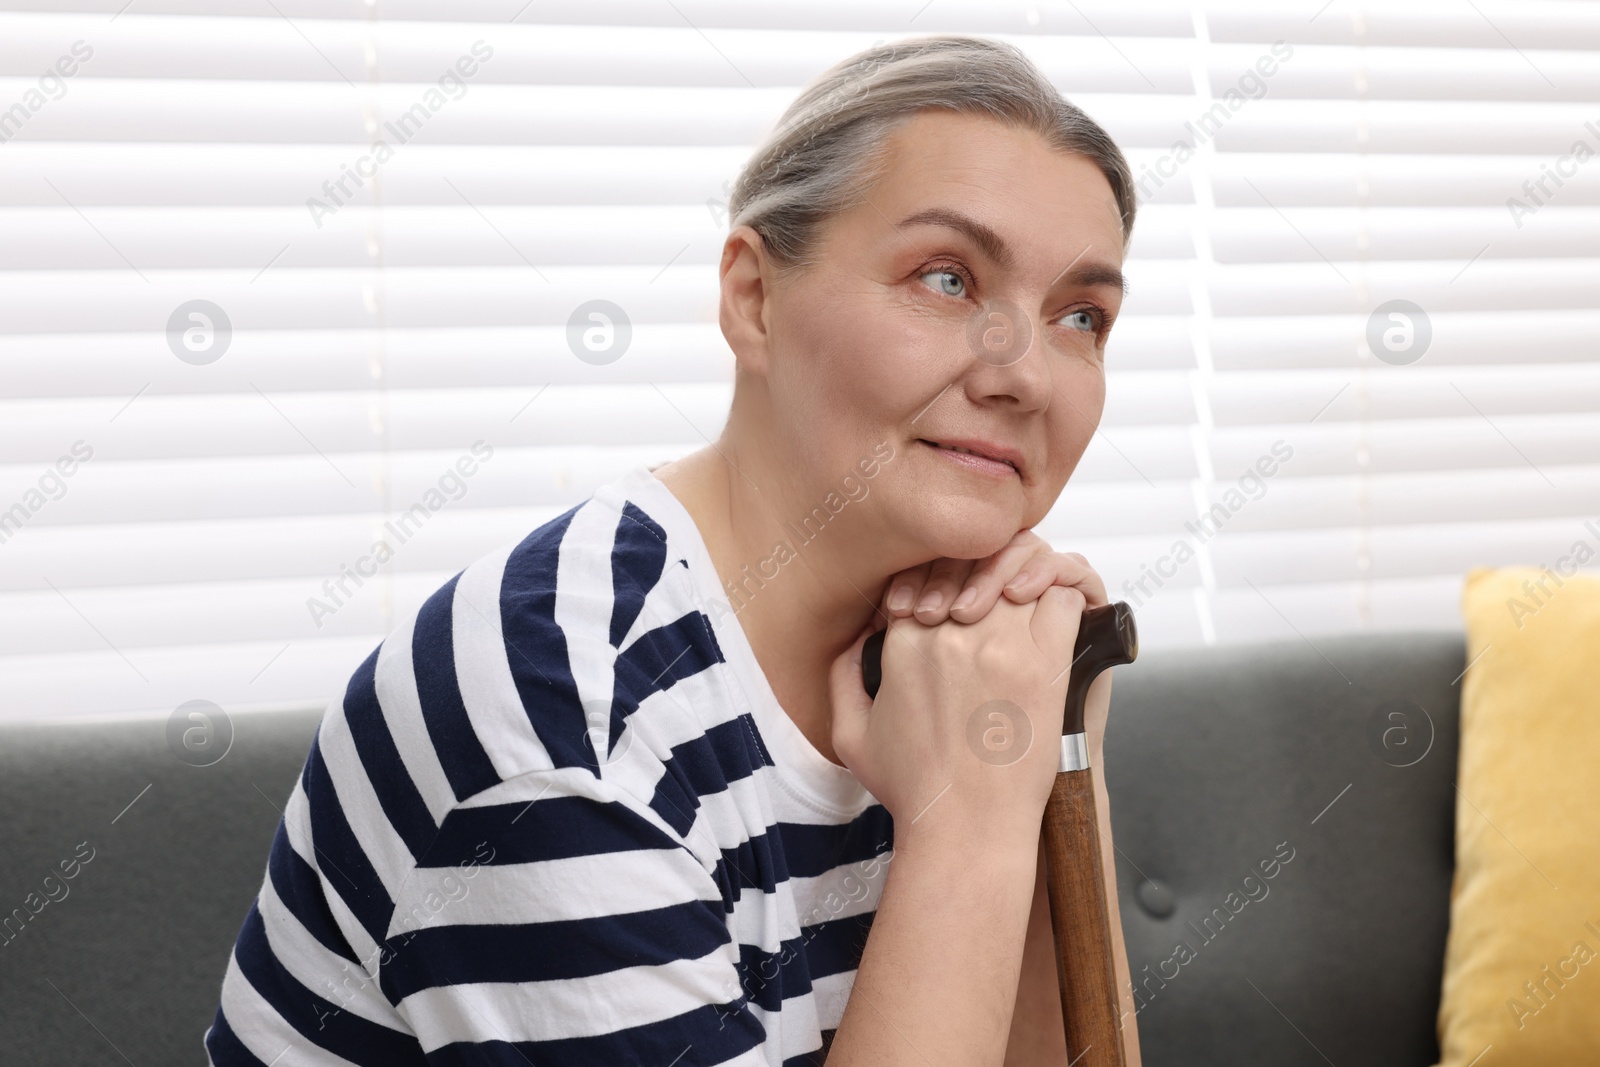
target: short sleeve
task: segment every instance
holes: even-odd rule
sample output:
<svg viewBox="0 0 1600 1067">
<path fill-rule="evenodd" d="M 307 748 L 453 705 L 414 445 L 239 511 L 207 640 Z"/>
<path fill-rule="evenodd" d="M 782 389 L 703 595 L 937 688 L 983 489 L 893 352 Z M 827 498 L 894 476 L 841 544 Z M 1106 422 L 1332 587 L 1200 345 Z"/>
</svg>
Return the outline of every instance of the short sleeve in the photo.
<svg viewBox="0 0 1600 1067">
<path fill-rule="evenodd" d="M 418 1037 L 430 1063 L 457 1065 L 538 1063 L 543 1067 L 640 1062 L 682 1066 L 763 1063 L 764 1026 L 742 998 L 738 948 L 730 934 L 724 895 L 711 870 L 647 805 L 581 767 L 533 772 L 508 780 L 448 812 L 428 850 L 402 885 L 379 962 L 382 989 Z"/>
</svg>

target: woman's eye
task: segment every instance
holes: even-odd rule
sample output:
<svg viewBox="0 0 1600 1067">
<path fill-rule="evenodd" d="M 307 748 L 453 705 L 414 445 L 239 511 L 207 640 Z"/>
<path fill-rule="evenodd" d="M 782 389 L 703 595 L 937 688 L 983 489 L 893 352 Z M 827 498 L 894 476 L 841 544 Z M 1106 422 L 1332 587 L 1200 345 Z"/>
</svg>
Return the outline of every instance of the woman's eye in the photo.
<svg viewBox="0 0 1600 1067">
<path fill-rule="evenodd" d="M 960 297 L 965 294 L 965 279 L 958 273 L 945 269 L 936 269 L 923 274 L 919 277 L 924 280 L 931 278 L 938 280 L 928 283 L 948 295 Z"/>
<path fill-rule="evenodd" d="M 1061 320 L 1071 328 L 1088 332 L 1092 332 L 1097 328 L 1094 313 L 1089 310 L 1079 310 L 1068 314 Z"/>
</svg>

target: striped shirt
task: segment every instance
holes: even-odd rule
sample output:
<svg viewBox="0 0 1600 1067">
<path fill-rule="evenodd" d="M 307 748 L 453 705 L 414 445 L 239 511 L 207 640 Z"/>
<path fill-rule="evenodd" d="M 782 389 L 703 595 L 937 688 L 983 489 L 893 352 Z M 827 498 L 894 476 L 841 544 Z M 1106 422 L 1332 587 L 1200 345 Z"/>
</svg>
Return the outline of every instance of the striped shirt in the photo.
<svg viewBox="0 0 1600 1067">
<path fill-rule="evenodd" d="M 732 610 L 693 517 L 643 464 L 530 534 L 466 566 L 382 640 L 327 709 L 272 842 L 263 884 L 237 938 L 205 1045 L 213 1065 L 382 1065 L 821 1064 L 844 1009 L 892 856 L 891 817 L 851 773 L 819 754 L 779 705 Z"/>
</svg>

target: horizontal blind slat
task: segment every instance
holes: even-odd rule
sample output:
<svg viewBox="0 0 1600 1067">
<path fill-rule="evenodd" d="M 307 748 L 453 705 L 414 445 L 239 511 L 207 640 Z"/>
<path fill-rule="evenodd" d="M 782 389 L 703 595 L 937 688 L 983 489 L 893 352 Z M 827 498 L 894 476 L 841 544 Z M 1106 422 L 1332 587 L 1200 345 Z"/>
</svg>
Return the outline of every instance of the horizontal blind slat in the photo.
<svg viewBox="0 0 1600 1067">
<path fill-rule="evenodd" d="M 1600 147 L 1600 3 L 1415 3 L 1295 14 L 1268 2 L 994 5 L 958 0 L 919 12 L 914 30 L 888 0 L 786 7 L 719 0 L 605 0 L 573 10 L 521 10 L 521 0 L 277 3 L 285 19 L 214 0 L 145 0 L 111 20 L 125 0 L 13 0 L 0 25 L 0 556 L 0 683 L 27 714 L 112 713 L 204 697 L 244 707 L 324 703 L 392 624 L 465 563 L 570 507 L 627 469 L 702 448 L 726 419 L 734 362 L 716 321 L 716 274 L 731 179 L 806 79 L 873 40 L 944 31 L 994 34 L 1021 47 L 1126 150 L 1141 206 L 1125 268 L 1131 288 L 1106 355 L 1107 396 L 1098 430 L 1038 532 L 1062 551 L 1082 551 L 1136 608 L 1147 644 L 1308 639 L 1358 628 L 1457 628 L 1460 581 L 1466 567 L 1559 558 L 1600 514 L 1600 168 L 1577 145 Z M 598 294 L 623 307 L 633 331 L 625 358 L 600 366 L 578 359 L 567 338 L 573 310 Z M 200 297 L 223 307 L 233 331 L 226 357 L 202 367 L 180 361 L 164 331 L 178 306 Z M 1432 339 L 1421 360 L 1390 366 L 1369 350 L 1374 308 L 1396 299 L 1418 304 Z M 348 574 L 405 515 L 411 524 L 388 569 L 361 582 L 319 627 L 306 602 Z M 95 47 L 56 99 L 6 112 L 79 37 Z M 470 73 L 438 80 L 480 38 L 495 50 Z M 78 440 L 95 448 L 69 478 L 48 473 Z M 467 475 L 457 465 L 476 440 L 495 449 Z M 356 181 L 377 137 L 393 151 Z M 1196 557 L 1158 574 L 1180 542 Z"/>
</svg>

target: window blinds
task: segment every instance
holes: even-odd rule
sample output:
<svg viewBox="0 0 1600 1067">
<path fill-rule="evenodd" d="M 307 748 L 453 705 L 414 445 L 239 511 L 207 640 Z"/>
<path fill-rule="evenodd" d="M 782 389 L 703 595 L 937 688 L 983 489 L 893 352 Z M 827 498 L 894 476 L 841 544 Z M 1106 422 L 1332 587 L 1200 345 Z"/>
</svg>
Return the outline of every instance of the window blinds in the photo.
<svg viewBox="0 0 1600 1067">
<path fill-rule="evenodd" d="M 679 456 L 718 434 L 731 394 L 731 357 L 714 321 L 727 189 L 749 151 L 807 79 L 874 41 L 931 32 L 974 32 L 1014 41 L 1117 138 L 1140 180 L 1142 206 L 1127 267 L 1133 289 L 1108 351 L 1109 400 L 1100 431 L 1040 533 L 1091 558 L 1116 596 L 1135 605 L 1146 645 L 1292 638 L 1363 629 L 1454 627 L 1461 575 L 1478 563 L 1586 564 L 1600 540 L 1600 3 L 1112 4 L 610 2 L 263 0 L 8 0 L 0 5 L 0 561 L 0 714 L 15 717 L 164 713 L 199 698 L 230 710 L 325 703 L 400 616 L 473 558 L 557 515 L 633 464 Z M 595 298 L 622 308 L 630 331 L 622 359 L 574 359 L 568 321 Z"/>
</svg>

